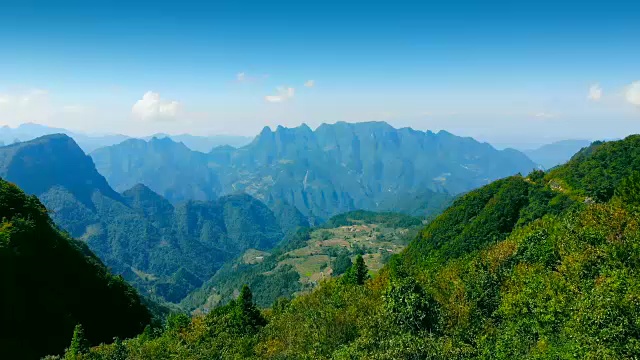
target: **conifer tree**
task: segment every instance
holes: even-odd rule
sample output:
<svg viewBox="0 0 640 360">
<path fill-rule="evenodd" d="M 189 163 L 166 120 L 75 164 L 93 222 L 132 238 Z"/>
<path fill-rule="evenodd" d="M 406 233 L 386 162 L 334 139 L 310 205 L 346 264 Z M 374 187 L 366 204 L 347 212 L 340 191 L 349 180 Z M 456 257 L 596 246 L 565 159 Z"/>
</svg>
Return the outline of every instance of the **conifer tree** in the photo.
<svg viewBox="0 0 640 360">
<path fill-rule="evenodd" d="M 77 324 L 75 327 L 71 343 L 69 347 L 65 353 L 65 360 L 77 360 L 80 354 L 87 354 L 89 351 L 89 344 L 84 334 L 84 330 L 81 324 Z"/>
<path fill-rule="evenodd" d="M 362 256 L 363 255 L 358 255 L 356 258 L 355 264 L 353 266 L 355 278 L 355 283 L 358 285 L 363 285 L 368 278 L 369 278 L 368 269 L 366 265 Z"/>
<path fill-rule="evenodd" d="M 245 283 L 238 297 L 235 301 L 235 312 L 238 319 L 244 328 L 253 331 L 262 326 L 266 325 L 266 321 L 259 310 L 253 302 L 252 293 L 249 287 Z"/>
<path fill-rule="evenodd" d="M 369 277 L 368 270 L 363 258 L 362 255 L 357 255 L 355 262 L 352 266 L 343 277 L 342 281 L 348 284 L 359 285 L 363 285 Z"/>
</svg>

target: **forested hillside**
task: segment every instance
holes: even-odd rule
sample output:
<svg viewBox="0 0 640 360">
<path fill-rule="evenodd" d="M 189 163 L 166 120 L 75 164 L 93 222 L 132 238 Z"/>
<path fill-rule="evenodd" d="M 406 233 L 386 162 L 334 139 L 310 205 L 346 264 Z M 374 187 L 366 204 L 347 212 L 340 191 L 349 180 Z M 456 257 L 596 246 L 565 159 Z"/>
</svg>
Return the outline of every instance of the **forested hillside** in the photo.
<svg viewBox="0 0 640 360">
<path fill-rule="evenodd" d="M 234 261 L 226 264 L 198 290 L 190 294 L 181 304 L 185 310 L 208 311 L 218 305 L 228 303 L 246 283 L 254 292 L 254 300 L 259 307 L 268 308 L 280 297 L 290 298 L 294 295 L 310 291 L 323 281 L 344 274 L 352 265 L 358 255 L 362 256 L 370 272 L 374 274 L 386 264 L 392 255 L 400 253 L 416 235 L 422 223 L 421 219 L 401 214 L 355 211 L 335 216 L 321 226 L 310 229 L 305 228 L 288 235 L 281 244 L 268 252 L 250 249 Z"/>
<path fill-rule="evenodd" d="M 294 208 L 285 203 L 278 205 L 276 215 L 261 202 L 246 194 L 233 194 L 210 201 L 187 201 L 175 206 L 164 198 L 143 185 L 136 185 L 121 194 L 113 190 L 96 170 L 91 158 L 85 154 L 69 136 L 57 134 L 0 148 L 0 176 L 15 183 L 28 193 L 36 195 L 49 210 L 55 223 L 74 237 L 84 241 L 114 272 L 123 276 L 144 294 L 165 301 L 178 302 L 212 276 L 223 264 L 250 248 L 269 250 L 281 241 L 285 232 L 307 224 L 305 218 Z"/>
<path fill-rule="evenodd" d="M 86 340 L 93 345 L 112 341 L 114 337 L 130 337 L 140 333 L 151 320 L 150 314 L 141 301 L 136 291 L 121 278 L 111 275 L 99 259 L 81 242 L 70 238 L 56 229 L 43 206 L 36 197 L 26 195 L 16 186 L 0 178 L 0 304 L 0 359 L 36 359 L 47 354 L 60 354 L 68 346 L 75 326 L 81 324 L 85 330 Z"/>
<path fill-rule="evenodd" d="M 427 225 L 403 253 L 397 256 L 371 280 L 366 280 L 365 264 L 359 257 L 345 276 L 323 282 L 315 291 L 291 300 L 277 300 L 270 310 L 258 315 L 248 289 L 243 289 L 238 299 L 207 314 L 174 321 L 156 336 L 140 336 L 117 345 L 100 346 L 90 352 L 98 358 L 112 359 L 117 351 L 134 359 L 272 358 L 277 359 L 423 359 L 520 359 L 630 359 L 640 354 L 640 226 L 637 219 L 640 212 L 640 136 L 632 136 L 622 141 L 594 144 L 577 155 L 566 165 L 546 174 L 540 171 L 500 180 L 460 197 L 441 215 Z"/>
</svg>

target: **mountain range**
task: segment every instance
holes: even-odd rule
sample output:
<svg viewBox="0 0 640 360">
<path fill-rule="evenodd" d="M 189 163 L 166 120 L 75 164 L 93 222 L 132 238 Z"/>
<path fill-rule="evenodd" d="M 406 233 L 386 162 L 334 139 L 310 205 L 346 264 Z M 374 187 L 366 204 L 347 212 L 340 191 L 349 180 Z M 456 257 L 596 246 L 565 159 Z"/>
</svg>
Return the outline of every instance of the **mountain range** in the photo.
<svg viewBox="0 0 640 360">
<path fill-rule="evenodd" d="M 240 191 L 248 193 L 270 206 L 281 200 L 296 207 L 313 223 L 319 223 L 338 213 L 359 209 L 382 211 L 393 210 L 425 216 L 429 212 L 440 209 L 446 198 L 468 191 L 496 179 L 518 173 L 527 173 L 537 166 L 523 154 L 513 149 L 496 150 L 491 145 L 441 131 L 437 133 L 417 131 L 408 128 L 396 129 L 384 122 L 352 123 L 339 122 L 335 124 L 323 124 L 314 131 L 305 125 L 294 128 L 279 127 L 274 131 L 267 127 L 249 144 L 240 148 L 225 146 L 215 148 L 208 153 L 194 152 L 185 145 L 166 138 L 152 138 L 149 142 L 133 139 L 114 145 L 98 149 L 90 153 L 98 170 L 116 190 L 122 191 L 137 183 L 142 183 L 175 203 L 189 199 L 210 200 L 222 195 Z M 415 197 L 421 198 L 421 205 L 414 202 Z M 402 204 L 412 204 L 406 210 Z"/>
<path fill-rule="evenodd" d="M 65 134 L 73 138 L 86 153 L 93 151 L 98 148 L 113 145 L 132 138 L 128 136 L 119 134 L 111 134 L 101 135 L 84 133 L 32 123 L 24 123 L 15 128 L 4 126 L 0 127 L 0 145 L 6 145 L 18 142 L 28 141 L 45 135 L 58 134 Z M 196 151 L 207 152 L 213 148 L 219 146 L 227 145 L 237 147 L 248 144 L 252 139 L 251 137 L 228 135 L 199 136 L 187 134 L 172 135 L 159 133 L 151 136 L 143 137 L 143 139 L 149 139 L 154 137 L 161 138 L 170 138 L 178 142 L 182 142 L 191 149 Z"/>
<path fill-rule="evenodd" d="M 82 240 L 115 272 L 122 275 L 144 293 L 164 300 L 176 302 L 215 273 L 223 263 L 250 248 L 267 250 L 276 245 L 290 228 L 307 225 L 303 216 L 285 203 L 275 209 L 280 213 L 275 214 L 261 202 L 245 194 L 228 195 L 209 201 L 190 200 L 174 205 L 144 185 L 138 184 L 121 193 L 115 192 L 96 170 L 91 158 L 85 154 L 71 138 L 61 133 L 0 148 L 0 177 L 17 184 L 29 194 L 35 194 L 48 209 L 54 222 L 72 236 Z"/>
<path fill-rule="evenodd" d="M 73 237 L 83 240 L 115 273 L 120 274 L 144 294 L 162 301 L 178 302 L 216 273 L 223 264 L 250 249 L 267 251 L 279 244 L 286 234 L 313 223 L 319 223 L 339 212 L 358 209 L 395 210 L 422 217 L 438 214 L 451 200 L 453 195 L 473 188 L 492 179 L 532 169 L 535 165 L 522 154 L 514 150 L 497 151 L 487 144 L 441 132 L 437 134 L 394 128 L 385 123 L 323 125 L 315 131 L 305 126 L 291 129 L 279 127 L 275 132 L 267 128 L 250 144 L 242 148 L 218 147 L 207 153 L 198 152 L 168 138 L 129 139 L 119 144 L 99 149 L 87 156 L 72 138 L 63 134 L 48 135 L 32 140 L 0 147 L 0 177 L 15 183 L 28 193 L 36 195 L 49 210 L 54 222 Z"/>
<path fill-rule="evenodd" d="M 640 136 L 631 136 L 621 141 L 594 142 L 548 173 L 540 170 L 505 177 L 458 195 L 444 211 L 430 220 L 403 215 L 358 211 L 332 217 L 323 226 L 308 230 L 308 216 L 284 198 L 264 202 L 246 193 L 216 194 L 216 199 L 172 201 L 140 183 L 117 193 L 97 170 L 93 162 L 68 135 L 57 134 L 0 147 L 0 351 L 1 357 L 34 359 L 49 353 L 60 354 L 74 329 L 68 358 L 255 358 L 346 358 L 633 358 L 640 348 L 638 314 L 639 280 Z M 226 172 L 215 172 L 219 180 L 240 169 L 261 169 L 268 166 L 285 173 L 281 159 L 320 167 L 324 163 L 312 130 L 282 128 L 255 139 L 264 151 L 239 155 L 221 147 L 204 156 L 230 154 Z M 386 169 L 376 169 L 376 160 L 336 152 L 330 154 L 348 165 L 357 181 L 366 173 L 368 186 L 387 186 Z M 154 299 L 206 310 L 190 319 L 184 314 L 169 315 L 164 325 L 155 324 L 145 303 L 156 309 L 155 303 L 141 298 L 125 279 Z M 425 206 L 410 190 L 411 208 L 438 212 L 428 201 Z M 428 194 L 446 194 L 449 179 L 459 179 L 450 175 Z M 474 157 L 482 174 L 495 171 L 482 156 Z M 370 151 L 397 167 L 380 148 L 379 142 Z M 177 144 L 169 139 L 151 139 L 160 147 Z M 411 184 L 410 177 L 399 171 L 396 178 Z M 460 160 L 453 145 L 448 145 L 450 157 Z M 295 166 L 285 179 L 298 175 Z M 246 283 L 261 293 L 253 296 Z M 106 266 L 124 276 L 112 276 Z M 489 149 L 488 156 L 504 162 Z M 272 306 L 264 313 L 256 306 Z M 113 337 L 134 337 L 123 342 Z M 389 203 L 402 204 L 401 197 Z"/>
</svg>

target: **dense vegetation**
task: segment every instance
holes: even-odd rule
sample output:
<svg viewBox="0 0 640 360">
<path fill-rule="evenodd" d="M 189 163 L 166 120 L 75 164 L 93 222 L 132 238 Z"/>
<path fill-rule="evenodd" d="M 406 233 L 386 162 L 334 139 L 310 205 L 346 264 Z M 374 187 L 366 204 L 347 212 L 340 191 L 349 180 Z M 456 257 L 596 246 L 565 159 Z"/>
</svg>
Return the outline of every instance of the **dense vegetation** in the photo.
<svg viewBox="0 0 640 360">
<path fill-rule="evenodd" d="M 337 214 L 358 209 L 401 212 L 422 217 L 437 213 L 446 206 L 453 195 L 470 190 L 502 177 L 531 171 L 536 165 L 523 154 L 514 150 L 497 150 L 485 143 L 480 143 L 470 138 L 458 137 L 443 131 L 438 133 L 417 131 L 408 128 L 396 129 L 383 122 L 351 124 L 340 122 L 335 124 L 324 124 L 313 131 L 306 124 L 296 128 L 279 127 L 273 131 L 267 127 L 248 145 L 238 149 L 227 147 L 216 148 L 207 154 L 189 151 L 185 145 L 166 139 L 149 141 L 133 140 L 96 150 L 91 154 L 99 170 L 117 190 L 122 191 L 138 183 L 143 183 L 173 202 L 185 199 L 210 200 L 222 194 L 244 191 L 273 207 L 274 203 L 283 201 L 294 206 L 316 225 Z"/>
<path fill-rule="evenodd" d="M 134 359 L 272 358 L 277 359 L 400 359 L 495 359 L 617 359 L 637 357 L 640 352 L 640 192 L 640 164 L 635 160 L 640 148 L 639 137 L 633 136 L 623 141 L 593 145 L 576 156 L 566 165 L 547 174 L 537 170 L 526 177 L 516 176 L 504 179 L 462 196 L 445 212 L 427 225 L 403 253 L 392 258 L 389 264 L 371 280 L 365 281 L 364 260 L 357 258 L 344 276 L 326 281 L 310 293 L 288 300 L 277 300 L 264 315 L 264 322 L 255 327 L 228 321 L 237 302 L 184 322 L 179 331 L 167 325 L 152 336 L 144 335 L 124 342 L 92 349 L 91 355 L 98 359 L 114 359 L 116 349 Z M 597 174 L 605 174 L 605 178 L 596 182 Z"/>
<path fill-rule="evenodd" d="M 85 155 L 73 140 L 65 135 L 50 135 L 30 141 L 0 148 L 0 176 L 15 183 L 28 193 L 36 195 L 51 212 L 52 219 L 73 237 L 83 240 L 115 273 L 121 274 L 144 294 L 165 301 L 178 302 L 212 276 L 226 261 L 234 258 L 249 248 L 269 250 L 285 236 L 281 224 L 288 231 L 299 226 L 307 225 L 306 220 L 296 209 L 283 203 L 278 206 L 276 215 L 261 202 L 247 195 L 228 195 L 212 201 L 190 201 L 175 205 L 143 185 L 137 185 L 121 194 L 115 192 L 97 171 L 90 157 Z"/>
<path fill-rule="evenodd" d="M 289 235 L 279 246 L 268 252 L 250 250 L 234 261 L 226 264 L 209 280 L 199 289 L 188 296 L 181 304 L 186 309 L 191 310 L 206 311 L 220 304 L 228 303 L 234 297 L 244 284 L 248 284 L 254 293 L 254 300 L 259 307 L 269 307 L 279 298 L 290 298 L 296 294 L 313 289 L 322 280 L 341 275 L 350 268 L 358 255 L 362 255 L 373 273 L 379 270 L 388 260 L 393 253 L 399 253 L 417 233 L 418 229 L 422 222 L 419 218 L 393 213 L 378 213 L 367 211 L 355 211 L 335 216 L 321 226 L 311 229 L 302 229 Z"/>
<path fill-rule="evenodd" d="M 62 353 L 68 345 L 75 326 L 81 323 L 86 330 L 85 335 L 90 344 L 96 345 L 102 342 L 111 342 L 114 337 L 130 337 L 140 333 L 151 320 L 149 312 L 141 302 L 136 291 L 121 278 L 111 275 L 97 257 L 81 242 L 73 240 L 56 229 L 49 218 L 46 210 L 36 197 L 26 195 L 14 185 L 0 179 L 0 283 L 0 359 L 32 359 L 49 354 Z"/>
</svg>

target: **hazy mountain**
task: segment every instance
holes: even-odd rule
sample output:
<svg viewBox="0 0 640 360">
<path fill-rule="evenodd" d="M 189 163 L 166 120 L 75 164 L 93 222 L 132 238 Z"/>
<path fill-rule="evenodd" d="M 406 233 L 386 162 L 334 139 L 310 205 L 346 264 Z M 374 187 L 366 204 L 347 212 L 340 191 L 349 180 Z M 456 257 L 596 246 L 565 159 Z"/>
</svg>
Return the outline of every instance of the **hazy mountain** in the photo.
<svg viewBox="0 0 640 360">
<path fill-rule="evenodd" d="M 109 266 L 147 293 L 152 293 L 171 301 L 178 301 L 205 279 L 209 278 L 224 262 L 249 248 L 270 249 L 282 239 L 283 233 L 279 224 L 286 220 L 276 216 L 262 203 L 247 195 L 230 195 L 211 201 L 189 201 L 175 207 L 165 199 L 145 186 L 137 185 L 121 194 L 113 190 L 96 170 L 91 158 L 85 154 L 69 136 L 58 134 L 0 148 L 0 176 L 21 186 L 29 193 L 37 195 L 51 212 L 54 221 L 73 236 L 83 240 Z M 156 140 L 161 145 L 166 142 L 174 144 L 170 139 Z M 128 140 L 134 144 L 143 140 Z"/>
<path fill-rule="evenodd" d="M 118 134 L 102 135 L 89 135 L 71 131 L 60 128 L 55 128 L 33 123 L 24 123 L 15 128 L 4 126 L 0 128 L 0 140 L 5 144 L 11 144 L 17 142 L 28 141 L 45 135 L 58 134 L 65 134 L 73 138 L 86 154 L 98 148 L 119 143 L 127 139 L 127 136 Z"/>
<path fill-rule="evenodd" d="M 591 141 L 585 140 L 564 140 L 542 146 L 536 149 L 526 150 L 522 151 L 533 161 L 548 169 L 566 162 L 576 153 L 581 149 L 590 145 Z"/>
<path fill-rule="evenodd" d="M 209 162 L 207 154 L 190 150 L 185 144 L 175 142 L 169 138 L 153 138 L 148 141 L 137 139 L 129 139 L 117 145 L 101 148 L 91 154 L 100 173 L 109 179 L 109 183 L 118 191 L 123 191 L 139 183 L 144 184 L 173 202 L 188 200 L 212 200 L 217 198 L 222 191 L 216 170 Z"/>
<path fill-rule="evenodd" d="M 437 204 L 427 205 L 432 196 L 437 203 L 444 200 L 435 192 L 444 192 L 454 195 L 477 187 L 499 178 L 517 173 L 527 173 L 537 166 L 523 154 L 511 149 L 499 151 L 489 145 L 442 131 L 438 133 L 417 131 L 408 128 L 396 129 L 383 122 L 349 124 L 342 122 L 330 125 L 324 124 L 314 131 L 305 125 L 295 128 L 279 127 L 274 131 L 267 127 L 249 144 L 241 148 L 217 147 L 206 155 L 199 153 L 188 154 L 184 147 L 177 143 L 169 144 L 167 138 L 161 147 L 153 140 L 135 147 L 125 143 L 99 149 L 91 154 L 99 170 L 116 189 L 123 189 L 135 183 L 144 183 L 173 202 L 191 198 L 213 198 L 221 194 L 245 191 L 271 206 L 281 200 L 297 207 L 307 218 L 323 220 L 338 213 L 358 209 L 404 211 L 401 204 L 393 200 L 399 197 L 421 197 L 425 209 L 438 209 Z M 399 208 L 391 209 L 387 203 Z"/>
<path fill-rule="evenodd" d="M 112 341 L 114 337 L 131 337 L 141 332 L 151 319 L 149 313 L 134 290 L 120 278 L 113 276 L 84 243 L 72 239 L 58 231 L 52 224 L 43 205 L 36 198 L 26 195 L 14 185 L 0 179 L 0 267 L 0 359 L 37 359 L 48 354 L 61 354 L 68 345 L 75 326 L 82 323 L 88 340 L 94 345 Z"/>
<path fill-rule="evenodd" d="M 197 151 L 206 153 L 219 146 L 241 147 L 248 144 L 252 141 L 253 137 L 229 135 L 222 135 L 200 136 L 192 135 L 188 134 L 172 135 L 159 133 L 154 135 L 141 138 L 145 140 L 150 140 L 153 138 L 169 138 L 176 142 L 181 142 L 191 149 Z"/>
<path fill-rule="evenodd" d="M 132 137 L 119 134 L 108 134 L 104 135 L 90 134 L 60 128 L 56 128 L 33 123 L 24 123 L 15 128 L 7 126 L 0 127 L 0 146 L 6 144 L 11 144 L 17 142 L 29 141 L 41 136 L 55 134 L 65 134 L 73 138 L 86 154 L 99 148 L 120 143 Z M 173 135 L 163 134 L 157 134 L 141 138 L 149 141 L 152 137 L 163 138 L 167 137 L 177 142 L 182 142 L 192 150 L 204 152 L 208 152 L 215 147 L 220 146 L 242 147 L 252 141 L 252 137 L 225 135 L 198 136 L 187 134 Z"/>
</svg>

